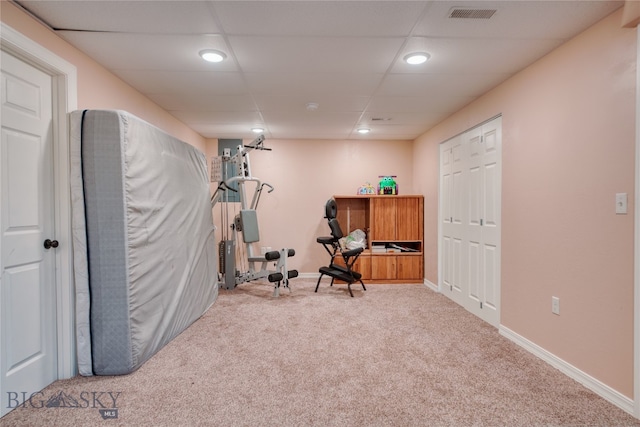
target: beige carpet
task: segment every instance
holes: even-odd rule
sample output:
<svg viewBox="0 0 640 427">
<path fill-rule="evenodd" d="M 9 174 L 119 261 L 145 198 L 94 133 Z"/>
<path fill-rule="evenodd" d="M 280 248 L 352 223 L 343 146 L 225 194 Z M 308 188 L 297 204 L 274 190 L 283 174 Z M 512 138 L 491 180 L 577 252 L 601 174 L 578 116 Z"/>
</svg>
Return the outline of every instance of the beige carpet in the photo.
<svg viewBox="0 0 640 427">
<path fill-rule="evenodd" d="M 212 309 L 137 371 L 128 376 L 77 378 L 55 382 L 38 395 L 0 420 L 1 426 L 98 426 L 117 425 L 152 426 L 550 426 L 640 426 L 640 422 L 499 335 L 496 330 L 424 285 L 369 285 L 366 292 L 354 285 L 355 298 L 350 298 L 344 286 L 329 287 L 326 281 L 315 295 L 313 281 L 297 279 L 292 281 L 292 292 L 282 291 L 280 298 L 273 298 L 269 284 L 245 284 L 232 291 L 222 291 Z M 45 407 L 48 402 L 67 407 Z"/>
</svg>

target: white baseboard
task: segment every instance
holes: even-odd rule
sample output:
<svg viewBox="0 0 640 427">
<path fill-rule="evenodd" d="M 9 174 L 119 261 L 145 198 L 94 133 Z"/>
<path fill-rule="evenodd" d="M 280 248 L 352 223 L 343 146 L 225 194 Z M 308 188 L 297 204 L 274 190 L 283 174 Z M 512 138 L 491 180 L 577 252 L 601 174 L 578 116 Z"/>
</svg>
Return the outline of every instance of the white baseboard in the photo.
<svg viewBox="0 0 640 427">
<path fill-rule="evenodd" d="M 299 273 L 299 278 L 317 279 L 320 275 L 320 274 L 316 272 L 314 273 Z"/>
<path fill-rule="evenodd" d="M 560 371 L 569 377 L 580 383 L 606 400 L 632 415 L 634 415 L 634 403 L 632 399 L 613 389 L 609 386 L 596 379 L 541 347 L 502 325 L 499 325 L 499 333 Z"/>
<path fill-rule="evenodd" d="M 438 285 L 437 285 L 425 278 L 424 281 L 424 285 L 434 291 L 439 293 L 439 290 Z"/>
</svg>

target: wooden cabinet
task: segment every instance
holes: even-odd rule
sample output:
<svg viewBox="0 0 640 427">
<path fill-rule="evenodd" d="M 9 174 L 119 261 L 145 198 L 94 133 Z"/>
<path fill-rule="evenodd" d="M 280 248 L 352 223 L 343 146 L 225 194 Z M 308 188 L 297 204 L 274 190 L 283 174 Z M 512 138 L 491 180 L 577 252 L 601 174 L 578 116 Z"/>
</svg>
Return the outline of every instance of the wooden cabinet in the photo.
<svg viewBox="0 0 640 427">
<path fill-rule="evenodd" d="M 423 261 L 422 254 L 400 255 L 376 254 L 371 256 L 371 280 L 385 281 L 422 282 L 423 276 Z"/>
<path fill-rule="evenodd" d="M 367 247 L 356 263 L 355 270 L 363 274 L 363 280 L 382 283 L 396 283 L 423 282 L 423 216 L 423 196 L 386 196 L 370 195 L 368 196 L 334 196 L 338 206 L 338 219 L 346 235 L 356 229 L 364 230 L 367 236 Z"/>
</svg>

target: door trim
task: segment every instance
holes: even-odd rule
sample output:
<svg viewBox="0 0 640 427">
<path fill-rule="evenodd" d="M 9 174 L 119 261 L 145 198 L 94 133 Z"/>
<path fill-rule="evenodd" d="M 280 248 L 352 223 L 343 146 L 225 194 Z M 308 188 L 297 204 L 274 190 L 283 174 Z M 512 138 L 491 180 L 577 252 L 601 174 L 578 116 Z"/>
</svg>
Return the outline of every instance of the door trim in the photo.
<svg viewBox="0 0 640 427">
<path fill-rule="evenodd" d="M 635 146 L 636 150 L 635 167 L 634 218 L 634 227 L 635 231 L 634 236 L 634 393 L 633 397 L 634 405 L 634 416 L 640 419 L 640 211 L 639 207 L 640 193 L 640 26 L 636 26 L 637 49 L 636 60 L 636 89 Z"/>
<path fill-rule="evenodd" d="M 53 96 L 53 151 L 55 204 L 54 209 L 54 225 L 56 232 L 56 238 L 61 244 L 59 249 L 55 252 L 56 288 L 57 350 L 58 370 L 57 375 L 58 379 L 69 378 L 76 374 L 75 338 L 74 328 L 75 298 L 74 294 L 71 222 L 71 200 L 69 180 L 69 128 L 68 113 L 77 109 L 77 71 L 75 66 L 1 22 L 0 35 L 0 49 L 36 67 L 51 76 Z"/>
</svg>

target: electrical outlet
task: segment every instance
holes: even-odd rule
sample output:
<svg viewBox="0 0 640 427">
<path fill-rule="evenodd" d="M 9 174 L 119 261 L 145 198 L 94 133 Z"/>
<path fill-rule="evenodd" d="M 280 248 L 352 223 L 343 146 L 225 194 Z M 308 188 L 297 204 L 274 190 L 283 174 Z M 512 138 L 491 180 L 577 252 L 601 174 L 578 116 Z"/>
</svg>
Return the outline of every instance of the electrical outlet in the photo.
<svg viewBox="0 0 640 427">
<path fill-rule="evenodd" d="M 560 301 L 558 297 L 552 296 L 552 305 L 551 309 L 553 314 L 559 315 L 560 313 Z"/>
</svg>

